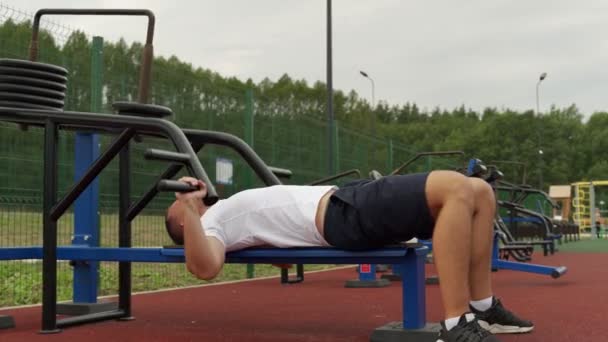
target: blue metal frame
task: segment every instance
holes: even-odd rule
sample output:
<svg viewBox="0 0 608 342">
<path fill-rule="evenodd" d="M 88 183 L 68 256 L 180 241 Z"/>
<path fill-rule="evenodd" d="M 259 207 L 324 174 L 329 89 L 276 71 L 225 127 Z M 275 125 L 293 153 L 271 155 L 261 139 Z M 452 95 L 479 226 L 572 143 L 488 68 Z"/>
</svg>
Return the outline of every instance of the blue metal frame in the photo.
<svg viewBox="0 0 608 342">
<path fill-rule="evenodd" d="M 554 278 L 558 278 L 567 272 L 567 267 L 563 266 L 555 267 L 535 264 L 503 260 L 499 258 L 499 235 L 495 233 L 492 254 L 492 269 L 502 269 L 509 270 L 532 273 L 544 275 L 548 275 Z"/>
<path fill-rule="evenodd" d="M 394 265 L 404 277 L 402 284 L 403 298 L 402 302 L 403 318 L 403 326 L 406 330 L 423 328 L 426 324 L 426 308 L 424 274 L 424 259 L 429 250 L 427 246 L 415 247 L 392 247 L 360 252 L 353 252 L 330 248 L 289 248 L 285 249 L 271 248 L 256 248 L 226 253 L 226 263 L 271 263 L 314 264 L 358 264 L 389 263 Z M 90 247 L 86 245 L 58 246 L 56 250 L 57 260 L 93 261 L 152 262 L 175 263 L 184 263 L 184 250 L 180 248 L 124 248 Z M 31 259 L 42 259 L 42 247 L 0 248 L 0 260 Z"/>
<path fill-rule="evenodd" d="M 376 264 L 359 264 L 357 268 L 359 277 L 357 278 L 361 281 L 372 281 L 376 280 Z"/>
<path fill-rule="evenodd" d="M 85 245 L 91 247 L 99 247 L 99 188 L 98 179 L 95 179 L 83 192 L 74 204 L 74 235 L 72 239 L 72 244 L 77 245 Z M 74 278 L 73 285 L 73 302 L 77 303 L 95 303 L 97 299 L 99 276 L 98 269 L 99 263 L 95 261 L 74 263 L 73 274 Z M 75 156 L 74 175 L 75 181 L 78 181 L 86 172 L 92 163 L 96 160 L 99 155 L 99 135 L 90 133 L 77 133 L 75 143 Z"/>
<path fill-rule="evenodd" d="M 421 247 L 426 249 L 426 252 L 419 257 L 415 258 L 407 258 L 403 264 L 396 265 L 399 273 L 402 277 L 402 298 L 403 325 L 405 329 L 421 329 L 425 327 L 426 323 L 426 307 L 425 284 L 425 258 L 429 251 L 427 247 Z"/>
</svg>

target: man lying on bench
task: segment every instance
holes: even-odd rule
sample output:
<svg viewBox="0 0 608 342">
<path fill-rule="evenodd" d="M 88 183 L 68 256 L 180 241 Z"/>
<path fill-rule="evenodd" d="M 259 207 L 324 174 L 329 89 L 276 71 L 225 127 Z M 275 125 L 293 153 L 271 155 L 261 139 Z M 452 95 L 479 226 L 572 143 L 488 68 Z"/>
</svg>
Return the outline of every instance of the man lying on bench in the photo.
<svg viewBox="0 0 608 342">
<path fill-rule="evenodd" d="M 446 319 L 440 323 L 442 327 L 438 340 L 444 342 L 499 341 L 492 333 L 518 333 L 531 331 L 534 325 L 530 322 L 520 319 L 503 307 L 500 301 L 493 296 L 491 285 L 491 257 L 495 200 L 491 187 L 481 179 L 466 177 L 460 173 L 449 171 L 435 171 L 430 173 L 390 176 L 375 180 L 364 180 L 353 183 L 339 189 L 333 186 L 302 186 L 280 185 L 242 191 L 207 208 L 201 199 L 206 195 L 206 187 L 202 181 L 187 177 L 179 180 L 198 187 L 197 191 L 176 194 L 177 200 L 169 207 L 166 220 L 168 232 L 176 244 L 184 244 L 187 269 L 198 278 L 208 280 L 214 278 L 222 269 L 226 252 L 262 245 L 280 247 L 332 246 L 347 250 L 363 250 L 377 248 L 416 237 L 420 239 L 433 238 L 433 252 L 437 271 L 441 279 L 440 287 Z"/>
</svg>

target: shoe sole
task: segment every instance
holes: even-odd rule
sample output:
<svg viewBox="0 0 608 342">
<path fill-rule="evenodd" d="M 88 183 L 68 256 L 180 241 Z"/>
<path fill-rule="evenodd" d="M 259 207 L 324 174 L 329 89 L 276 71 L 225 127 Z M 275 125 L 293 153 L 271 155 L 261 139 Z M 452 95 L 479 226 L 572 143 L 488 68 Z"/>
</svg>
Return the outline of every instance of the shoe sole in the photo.
<svg viewBox="0 0 608 342">
<path fill-rule="evenodd" d="M 478 320 L 479 325 L 486 330 L 494 334 L 507 334 L 526 333 L 532 331 L 535 327 L 528 327 L 512 326 L 496 324 L 491 325 L 484 321 Z"/>
</svg>

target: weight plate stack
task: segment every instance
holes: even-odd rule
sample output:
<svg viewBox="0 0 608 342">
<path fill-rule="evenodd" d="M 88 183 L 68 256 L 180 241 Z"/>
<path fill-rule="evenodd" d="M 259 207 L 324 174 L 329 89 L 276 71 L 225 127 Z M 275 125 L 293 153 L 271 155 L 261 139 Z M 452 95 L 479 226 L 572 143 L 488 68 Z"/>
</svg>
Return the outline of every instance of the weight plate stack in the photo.
<svg viewBox="0 0 608 342">
<path fill-rule="evenodd" d="M 38 109 L 61 111 L 64 109 L 64 105 L 65 93 L 67 89 L 67 79 L 68 71 L 61 67 L 53 65 L 23 60 L 11 59 L 4 58 L 0 60 L 0 106 L 7 107 Z"/>
</svg>

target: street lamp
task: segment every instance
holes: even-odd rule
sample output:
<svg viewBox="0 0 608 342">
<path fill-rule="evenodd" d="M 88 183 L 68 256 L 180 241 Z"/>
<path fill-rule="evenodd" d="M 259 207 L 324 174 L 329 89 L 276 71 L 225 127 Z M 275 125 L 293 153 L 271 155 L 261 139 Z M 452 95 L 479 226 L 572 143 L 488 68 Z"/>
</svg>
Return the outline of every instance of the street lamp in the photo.
<svg viewBox="0 0 608 342">
<path fill-rule="evenodd" d="M 375 106 L 375 85 L 374 81 L 366 72 L 362 71 L 360 71 L 360 74 L 364 77 L 370 80 L 371 84 L 372 96 L 372 108 L 376 107 Z"/>
<path fill-rule="evenodd" d="M 372 98 L 371 108 L 372 114 L 372 133 L 375 137 L 376 132 L 375 129 L 376 122 L 375 111 L 375 85 L 374 80 L 365 72 L 360 70 L 360 74 L 364 77 L 370 80 L 371 84 Z"/>
<path fill-rule="evenodd" d="M 539 104 L 539 87 L 542 81 L 547 77 L 547 73 L 545 72 L 544 72 L 540 74 L 539 79 L 536 86 L 536 113 L 538 114 L 540 113 Z"/>
<path fill-rule="evenodd" d="M 543 159 L 542 142 L 543 138 L 542 125 L 542 121 L 539 132 L 539 187 L 542 191 L 543 181 Z M 540 116 L 539 93 L 539 87 L 542 81 L 547 77 L 547 72 L 540 73 L 539 79 L 536 85 L 536 114 Z"/>
</svg>

